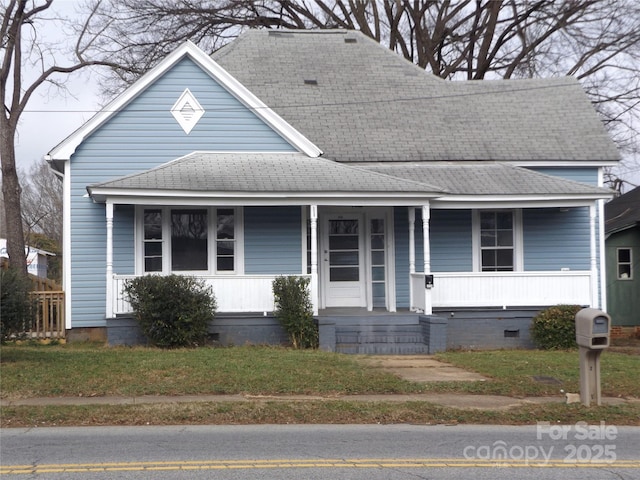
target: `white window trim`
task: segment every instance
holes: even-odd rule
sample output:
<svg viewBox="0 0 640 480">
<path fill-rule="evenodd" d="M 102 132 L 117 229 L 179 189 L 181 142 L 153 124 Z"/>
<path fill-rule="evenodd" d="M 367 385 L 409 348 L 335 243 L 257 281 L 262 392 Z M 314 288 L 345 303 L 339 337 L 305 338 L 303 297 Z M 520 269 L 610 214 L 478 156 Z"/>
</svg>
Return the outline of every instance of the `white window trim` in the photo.
<svg viewBox="0 0 640 480">
<path fill-rule="evenodd" d="M 480 234 L 480 213 L 484 211 L 489 211 L 493 212 L 500 211 L 509 211 L 513 213 L 514 249 L 514 271 L 524 271 L 524 257 L 523 230 L 522 209 L 489 209 L 473 210 L 472 221 L 472 238 L 473 260 L 473 272 L 482 272 L 481 257 Z"/>
<path fill-rule="evenodd" d="M 244 274 L 244 207 L 221 206 L 217 207 L 206 207 L 194 206 L 193 208 L 206 209 L 208 217 L 208 270 L 186 271 L 171 271 L 169 240 L 171 236 L 171 226 L 169 221 L 171 210 L 178 209 L 191 208 L 180 206 L 162 207 L 150 205 L 137 205 L 135 213 L 135 267 L 136 275 L 144 275 L 150 273 L 165 275 L 173 273 L 185 275 L 200 276 L 232 276 Z M 213 268 L 216 263 L 216 225 L 217 221 L 216 212 L 218 208 L 223 209 L 233 209 L 235 218 L 234 232 L 235 236 L 235 271 L 217 271 Z M 162 230 L 162 247 L 163 251 L 162 264 L 162 272 L 144 272 L 144 217 L 143 213 L 145 209 L 162 210 L 163 221 Z"/>
<path fill-rule="evenodd" d="M 616 279 L 620 281 L 630 281 L 634 280 L 634 271 L 633 267 L 634 263 L 633 258 L 633 247 L 616 247 Z M 621 277 L 619 273 L 620 269 L 619 268 L 621 264 L 627 265 L 627 262 L 619 262 L 619 250 L 629 250 L 629 257 L 630 261 L 628 263 L 630 267 L 630 274 L 628 278 Z"/>
</svg>

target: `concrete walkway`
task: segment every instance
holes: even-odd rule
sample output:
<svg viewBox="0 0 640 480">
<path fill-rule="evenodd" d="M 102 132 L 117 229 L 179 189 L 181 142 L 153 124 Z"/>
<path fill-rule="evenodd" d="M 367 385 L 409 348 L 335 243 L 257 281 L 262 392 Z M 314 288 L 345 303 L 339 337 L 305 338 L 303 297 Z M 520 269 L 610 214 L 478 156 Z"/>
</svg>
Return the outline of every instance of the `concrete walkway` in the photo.
<svg viewBox="0 0 640 480">
<path fill-rule="evenodd" d="M 532 397 L 520 398 L 492 395 L 478 395 L 451 393 L 429 393 L 423 394 L 356 395 L 334 396 L 306 396 L 292 395 L 272 396 L 250 395 L 221 395 L 143 396 L 57 397 L 49 397 L 18 399 L 0 399 L 0 407 L 25 406 L 65 406 L 88 405 L 133 405 L 167 403 L 238 402 L 271 402 L 275 401 L 290 402 L 317 401 L 329 402 L 334 401 L 389 402 L 427 402 L 445 406 L 463 409 L 490 410 L 503 410 L 527 404 L 564 403 L 565 397 Z M 604 405 L 616 405 L 639 402 L 639 399 L 630 399 L 607 397 L 602 399 Z"/>
<path fill-rule="evenodd" d="M 361 362 L 369 367 L 378 368 L 407 380 L 420 383 L 447 381 L 485 381 L 488 379 L 477 373 L 468 371 L 437 360 L 433 356 L 425 355 L 372 355 L 361 358 Z"/>
</svg>

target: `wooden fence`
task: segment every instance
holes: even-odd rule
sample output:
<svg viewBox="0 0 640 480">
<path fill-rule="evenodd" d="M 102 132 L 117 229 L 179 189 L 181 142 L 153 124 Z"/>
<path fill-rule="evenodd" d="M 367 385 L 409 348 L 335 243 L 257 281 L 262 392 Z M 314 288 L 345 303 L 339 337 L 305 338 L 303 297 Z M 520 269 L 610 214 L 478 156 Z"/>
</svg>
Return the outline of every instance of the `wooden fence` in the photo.
<svg viewBox="0 0 640 480">
<path fill-rule="evenodd" d="M 61 287 L 51 280 L 29 275 L 32 281 L 32 290 L 31 294 L 36 304 L 36 316 L 35 323 L 32 328 L 27 334 L 33 338 L 64 338 L 65 335 L 64 292 Z"/>
</svg>

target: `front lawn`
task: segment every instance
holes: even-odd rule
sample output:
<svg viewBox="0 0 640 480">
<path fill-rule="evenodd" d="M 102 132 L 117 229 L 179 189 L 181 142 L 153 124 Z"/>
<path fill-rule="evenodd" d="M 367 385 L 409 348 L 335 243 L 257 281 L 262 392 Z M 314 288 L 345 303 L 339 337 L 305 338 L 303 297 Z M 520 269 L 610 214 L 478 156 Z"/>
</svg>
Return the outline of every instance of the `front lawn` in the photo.
<svg viewBox="0 0 640 480">
<path fill-rule="evenodd" d="M 579 389 L 578 351 L 505 350 L 478 352 L 448 352 L 436 355 L 439 360 L 482 374 L 489 379 L 484 382 L 435 382 L 423 384 L 403 380 L 379 368 L 373 368 L 359 361 L 360 357 L 308 350 L 304 351 L 273 347 L 240 347 L 163 350 L 152 348 L 107 347 L 94 344 L 72 344 L 55 346 L 4 345 L 0 354 L 2 373 L 0 380 L 0 398 L 18 398 L 68 396 L 240 394 L 259 395 L 313 395 L 330 396 L 355 394 L 438 393 L 444 392 L 517 396 L 561 396 L 561 391 L 577 393 Z M 601 358 L 602 396 L 640 397 L 640 356 L 603 351 Z"/>
<path fill-rule="evenodd" d="M 487 383 L 467 385 L 481 393 L 489 393 L 516 396 L 533 396 L 560 395 L 561 391 L 573 393 L 579 393 L 579 355 L 577 350 L 564 351 L 516 350 L 500 350 L 498 351 L 448 352 L 436 355 L 438 359 L 456 366 L 479 373 L 490 378 Z M 640 356 L 605 351 L 600 355 L 601 379 L 601 390 L 603 396 L 640 398 Z M 458 387 L 454 385 L 450 387 L 456 392 Z"/>
<path fill-rule="evenodd" d="M 361 357 L 314 351 L 301 351 L 271 347 L 243 347 L 164 350 L 149 348 L 111 348 L 93 344 L 67 345 L 3 345 L 0 352 L 0 396 L 4 399 L 63 396 L 240 394 L 257 395 L 319 395 L 333 400 L 259 400 L 248 402 L 226 401 L 172 404 L 47 406 L 7 406 L 2 408 L 0 427 L 74 425 L 221 424 L 278 423 L 447 423 L 533 424 L 537 421 L 572 423 L 583 420 L 593 424 L 601 421 L 621 425 L 640 425 L 640 402 L 586 408 L 580 404 L 530 404 L 506 410 L 463 410 L 425 402 L 355 401 L 349 399 L 349 394 L 377 394 L 443 392 L 520 396 L 561 395 L 561 391 L 578 392 L 579 373 L 578 352 L 506 351 L 476 352 L 447 352 L 436 356 L 441 360 L 482 374 L 489 380 L 481 382 L 434 382 L 422 384 L 407 381 L 360 361 Z M 604 396 L 640 397 L 640 356 L 605 351 L 602 355 L 602 391 Z"/>
<path fill-rule="evenodd" d="M 39 345 L 35 346 L 7 345 L 2 347 L 0 358 L 2 368 L 0 398 L 19 398 L 65 396 L 112 396 L 226 394 L 276 395 L 338 395 L 380 393 L 410 393 L 424 391 L 424 386 L 403 380 L 384 372 L 362 366 L 355 357 L 310 350 L 305 351 L 273 347 L 240 347 L 163 350 L 152 348 L 105 347 L 93 344 L 71 344 L 54 346 Z"/>
</svg>

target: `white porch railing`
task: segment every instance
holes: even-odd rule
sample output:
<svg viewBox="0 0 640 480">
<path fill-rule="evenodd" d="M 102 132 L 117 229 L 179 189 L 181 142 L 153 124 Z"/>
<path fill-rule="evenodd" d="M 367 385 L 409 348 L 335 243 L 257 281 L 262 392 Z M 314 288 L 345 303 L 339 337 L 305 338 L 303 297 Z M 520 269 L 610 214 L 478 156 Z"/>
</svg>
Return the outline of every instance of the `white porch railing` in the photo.
<svg viewBox="0 0 640 480">
<path fill-rule="evenodd" d="M 433 308 L 462 307 L 533 306 L 542 306 L 562 304 L 591 305 L 591 273 L 587 271 L 545 271 L 543 272 L 494 272 L 434 273 L 434 285 L 429 293 Z M 413 298 L 410 306 L 425 311 L 425 282 L 423 273 L 411 274 Z"/>
<path fill-rule="evenodd" d="M 242 276 L 197 276 L 205 280 L 206 284 L 212 287 L 217 303 L 217 311 L 222 312 L 270 312 L 274 310 L 274 299 L 272 289 L 272 283 L 277 275 L 246 275 Z M 113 275 L 113 314 L 120 314 L 131 313 L 131 308 L 123 293 L 124 281 L 135 278 L 135 275 Z"/>
</svg>

